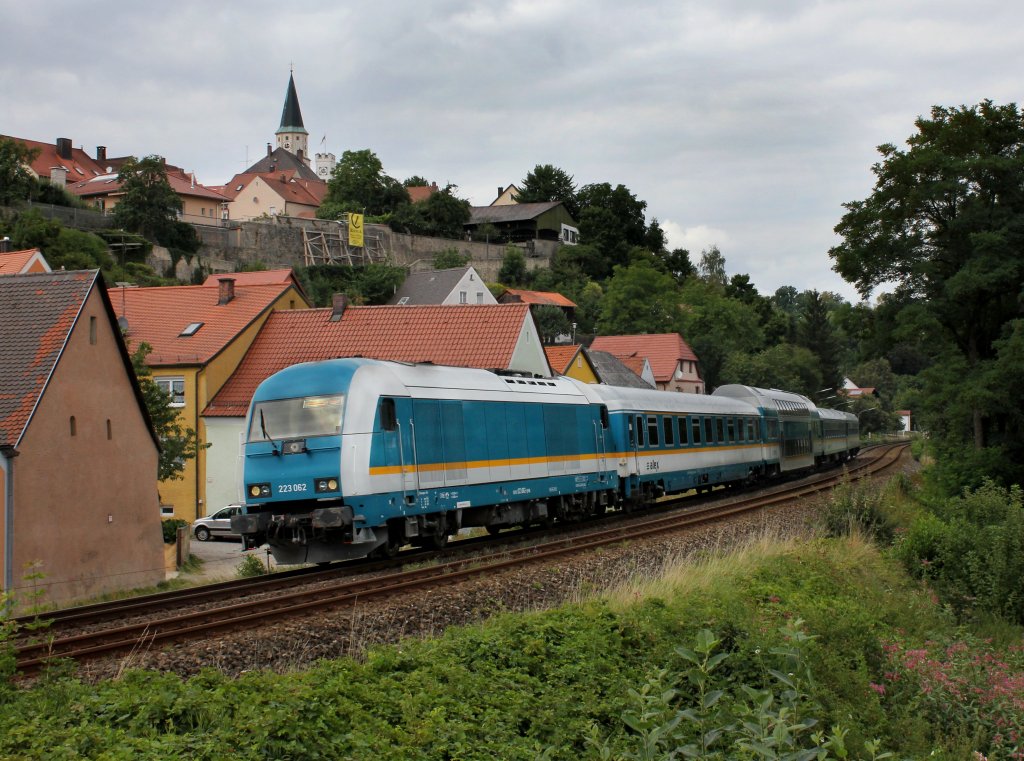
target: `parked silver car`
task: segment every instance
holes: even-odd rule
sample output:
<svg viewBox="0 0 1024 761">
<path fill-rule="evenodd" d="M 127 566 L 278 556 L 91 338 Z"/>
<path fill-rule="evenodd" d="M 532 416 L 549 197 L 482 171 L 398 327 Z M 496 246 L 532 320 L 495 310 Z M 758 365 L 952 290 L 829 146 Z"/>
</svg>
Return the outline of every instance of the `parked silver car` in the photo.
<svg viewBox="0 0 1024 761">
<path fill-rule="evenodd" d="M 240 514 L 242 505 L 235 504 L 224 507 L 212 514 L 197 520 L 192 525 L 192 533 L 198 541 L 207 541 L 215 537 L 222 537 L 239 538 L 238 534 L 232 532 L 230 520 L 232 516 Z"/>
</svg>

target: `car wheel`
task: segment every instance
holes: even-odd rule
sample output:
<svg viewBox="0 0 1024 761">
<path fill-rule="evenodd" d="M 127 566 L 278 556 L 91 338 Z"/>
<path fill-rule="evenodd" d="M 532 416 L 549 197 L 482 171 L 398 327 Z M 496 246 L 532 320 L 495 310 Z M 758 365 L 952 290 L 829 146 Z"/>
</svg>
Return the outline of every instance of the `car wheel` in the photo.
<svg viewBox="0 0 1024 761">
<path fill-rule="evenodd" d="M 195 532 L 195 536 L 197 540 L 205 542 L 211 538 L 211 534 L 209 529 L 203 526 L 201 526 L 196 528 Z"/>
</svg>

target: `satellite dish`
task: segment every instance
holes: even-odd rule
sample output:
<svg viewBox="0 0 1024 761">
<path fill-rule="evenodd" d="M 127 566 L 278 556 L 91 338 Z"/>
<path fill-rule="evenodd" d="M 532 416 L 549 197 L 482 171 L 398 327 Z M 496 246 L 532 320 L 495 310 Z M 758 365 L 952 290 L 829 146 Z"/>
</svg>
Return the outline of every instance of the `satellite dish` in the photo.
<svg viewBox="0 0 1024 761">
<path fill-rule="evenodd" d="M 129 325 L 128 321 L 126 317 L 122 315 L 118 318 L 117 322 L 120 329 L 123 334 L 127 334 L 129 331 Z"/>
</svg>

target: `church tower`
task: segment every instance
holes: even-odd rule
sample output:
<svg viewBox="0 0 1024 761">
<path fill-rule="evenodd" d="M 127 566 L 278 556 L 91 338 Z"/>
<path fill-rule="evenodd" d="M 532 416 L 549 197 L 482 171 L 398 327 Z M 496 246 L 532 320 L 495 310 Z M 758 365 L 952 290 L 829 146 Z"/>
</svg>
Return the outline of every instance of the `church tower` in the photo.
<svg viewBox="0 0 1024 761">
<path fill-rule="evenodd" d="M 308 166 L 310 163 L 308 145 L 308 133 L 304 126 L 294 81 L 293 73 L 291 71 L 280 125 L 276 132 L 277 146 L 286 150 L 295 155 Z"/>
</svg>

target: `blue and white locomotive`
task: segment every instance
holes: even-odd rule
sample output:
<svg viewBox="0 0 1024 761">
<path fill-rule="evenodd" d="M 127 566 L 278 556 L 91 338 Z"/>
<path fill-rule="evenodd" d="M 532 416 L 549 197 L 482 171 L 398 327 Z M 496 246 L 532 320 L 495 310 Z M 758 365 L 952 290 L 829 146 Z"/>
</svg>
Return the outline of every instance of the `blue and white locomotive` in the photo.
<svg viewBox="0 0 1024 761">
<path fill-rule="evenodd" d="M 489 530 L 555 520 L 576 520 L 672 493 L 742 482 L 856 455 L 858 443 L 856 416 L 817 408 L 805 397 L 780 391 L 729 385 L 708 396 L 585 384 L 569 378 L 532 378 L 473 369 L 350 358 L 295 365 L 268 378 L 258 387 L 249 410 L 244 472 L 246 510 L 231 523 L 249 547 L 267 542 L 279 564 L 323 562 L 394 552 L 405 543 L 439 547 L 463 527 L 483 526 Z"/>
</svg>

